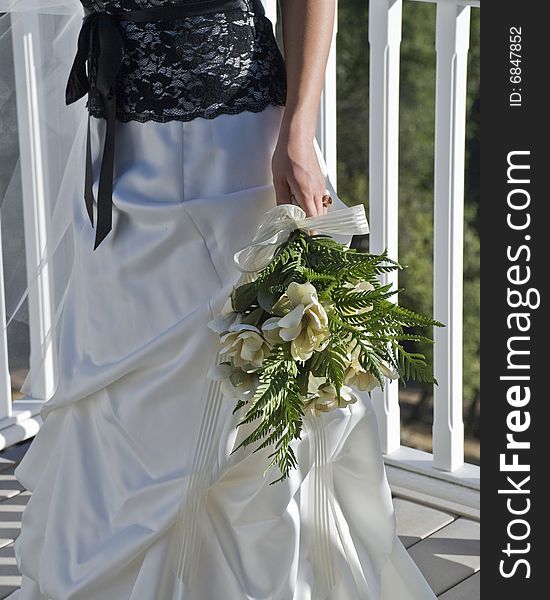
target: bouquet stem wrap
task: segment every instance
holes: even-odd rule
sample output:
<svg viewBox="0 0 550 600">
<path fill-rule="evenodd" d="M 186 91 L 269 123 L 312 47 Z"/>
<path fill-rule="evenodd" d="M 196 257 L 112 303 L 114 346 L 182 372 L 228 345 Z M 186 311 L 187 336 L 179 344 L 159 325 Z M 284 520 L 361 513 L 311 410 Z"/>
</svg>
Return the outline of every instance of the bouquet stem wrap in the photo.
<svg viewBox="0 0 550 600">
<path fill-rule="evenodd" d="M 205 506 L 206 493 L 213 481 L 214 474 L 213 469 L 216 445 L 215 440 L 219 439 L 218 435 L 219 419 L 221 404 L 224 399 L 221 390 L 219 381 L 208 380 L 204 388 L 202 401 L 204 408 L 198 435 L 198 440 L 195 450 L 187 493 L 185 501 L 180 507 L 177 516 L 170 554 L 172 558 L 171 566 L 179 578 L 191 589 L 197 566 L 201 542 L 197 525 L 201 520 Z"/>
<path fill-rule="evenodd" d="M 206 494 L 214 481 L 214 467 L 219 439 L 220 420 L 219 415 L 224 397 L 219 380 L 209 379 L 204 389 L 203 405 L 204 409 L 186 498 L 179 510 L 175 526 L 171 556 L 171 567 L 188 588 L 192 589 L 197 567 L 201 541 L 199 526 L 201 516 L 205 509 Z M 242 274 L 236 283 L 236 287 L 255 280 L 258 273 L 268 265 L 280 245 L 286 241 L 292 231 L 299 228 L 314 230 L 318 233 L 332 235 L 359 235 L 368 233 L 369 229 L 363 205 L 329 211 L 324 215 L 307 217 L 303 209 L 295 205 L 284 204 L 275 206 L 266 212 L 251 243 L 234 254 L 235 264 Z M 312 464 L 307 520 L 313 526 L 312 553 L 311 558 L 315 576 L 316 597 L 320 600 L 336 585 L 338 577 L 336 556 L 336 523 L 330 519 L 334 512 L 331 456 L 327 452 L 323 418 L 307 415 L 304 419 L 304 425 L 308 434 Z M 220 352 L 216 352 L 214 366 L 218 364 Z"/>
<path fill-rule="evenodd" d="M 315 574 L 315 588 L 318 595 L 321 588 L 325 594 L 336 585 L 338 577 L 336 557 L 336 540 L 331 520 L 334 498 L 331 457 L 327 454 L 325 430 L 323 420 L 309 414 L 304 419 L 304 425 L 310 440 L 310 453 L 313 454 L 312 469 L 313 479 L 310 483 L 309 502 L 308 509 L 311 515 L 308 519 L 312 526 L 313 538 L 311 548 L 311 559 Z"/>
</svg>

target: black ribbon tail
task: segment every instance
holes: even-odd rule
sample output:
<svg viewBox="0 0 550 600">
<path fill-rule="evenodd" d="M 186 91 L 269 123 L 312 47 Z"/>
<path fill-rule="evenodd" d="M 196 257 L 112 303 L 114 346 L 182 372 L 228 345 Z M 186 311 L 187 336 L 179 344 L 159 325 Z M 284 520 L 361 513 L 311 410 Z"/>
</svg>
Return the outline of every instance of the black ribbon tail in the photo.
<svg viewBox="0 0 550 600">
<path fill-rule="evenodd" d="M 116 100 L 114 95 L 110 98 L 105 100 L 106 122 L 106 129 L 99 182 L 98 199 L 98 212 L 94 250 L 96 249 L 101 242 L 112 229 L 112 193 L 114 169 L 115 143 L 115 135 L 116 121 L 115 117 L 116 107 Z"/>
<path fill-rule="evenodd" d="M 112 229 L 112 212 L 113 206 L 112 197 L 115 151 L 116 105 L 116 78 L 124 58 L 124 40 L 114 18 L 110 15 L 96 12 L 89 15 L 84 19 L 78 40 L 77 51 L 68 79 L 65 93 L 66 105 L 75 102 L 93 89 L 97 91 L 103 102 L 105 114 L 106 127 L 97 198 L 97 218 L 94 251 Z M 88 118 L 86 148 L 86 163 L 84 197 L 87 213 L 93 228 L 94 220 L 93 170 L 90 126 L 91 114 L 88 106 Z"/>
<path fill-rule="evenodd" d="M 88 114 L 87 136 L 86 145 L 86 159 L 85 182 L 85 190 L 84 195 L 86 208 L 93 228 L 94 223 L 93 214 L 93 205 L 94 199 L 92 185 L 93 187 L 93 176 L 91 150 L 90 129 L 90 114 Z"/>
</svg>

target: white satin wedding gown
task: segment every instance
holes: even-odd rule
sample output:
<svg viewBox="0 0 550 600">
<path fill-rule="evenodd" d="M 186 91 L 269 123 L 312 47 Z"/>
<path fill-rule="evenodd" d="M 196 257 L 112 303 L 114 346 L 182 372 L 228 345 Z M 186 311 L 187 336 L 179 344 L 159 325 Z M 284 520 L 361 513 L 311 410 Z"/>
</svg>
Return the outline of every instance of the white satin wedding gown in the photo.
<svg viewBox="0 0 550 600">
<path fill-rule="evenodd" d="M 270 165 L 284 107 L 270 105 L 262 111 L 162 123 L 117 122 L 117 160 L 115 166 L 113 232 L 92 252 L 94 234 L 82 201 L 75 202 L 76 262 L 63 314 L 60 353 L 60 384 L 54 396 L 41 407 L 44 423 L 14 474 L 32 494 L 23 514 L 21 532 L 15 543 L 16 560 L 23 577 L 22 588 L 8 597 L 12 600 L 383 600 L 433 600 L 435 596 L 395 534 L 394 511 L 380 451 L 375 415 L 366 392 L 352 410 L 338 409 L 324 415 L 328 453 L 332 456 L 336 508 L 335 535 L 338 582 L 327 596 L 316 583 L 312 566 L 312 526 L 305 509 L 311 475 L 308 432 L 294 444 L 301 466 L 284 482 L 271 486 L 262 475 L 270 449 L 252 454 L 248 446 L 229 456 L 236 441 L 234 402 L 223 402 L 215 436 L 215 477 L 206 496 L 205 512 L 193 523 L 202 541 L 197 559 L 197 587 L 190 591 L 168 566 L 169 544 L 177 515 L 195 468 L 193 461 L 202 415 L 206 375 L 218 346 L 218 335 L 207 327 L 240 275 L 232 255 L 251 241 L 263 214 L 276 203 Z M 97 147 L 104 120 L 92 119 L 92 143 L 97 186 Z M 345 207 L 326 178 L 334 202 L 330 209 Z"/>
</svg>

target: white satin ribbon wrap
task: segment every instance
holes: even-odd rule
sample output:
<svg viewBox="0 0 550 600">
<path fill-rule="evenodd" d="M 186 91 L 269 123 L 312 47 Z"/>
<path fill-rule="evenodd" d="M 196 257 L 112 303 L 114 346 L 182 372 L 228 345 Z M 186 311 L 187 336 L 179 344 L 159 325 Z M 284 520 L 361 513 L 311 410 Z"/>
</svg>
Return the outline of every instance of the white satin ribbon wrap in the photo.
<svg viewBox="0 0 550 600">
<path fill-rule="evenodd" d="M 193 589 L 201 540 L 198 524 L 205 507 L 206 494 L 214 479 L 215 448 L 223 393 L 219 380 L 213 381 L 215 369 L 211 369 L 212 378 L 205 387 L 204 410 L 193 463 L 193 476 L 190 482 L 185 501 L 179 511 L 174 540 L 176 547 L 172 549 L 173 570 L 189 589 Z M 291 232 L 297 228 L 308 229 L 331 235 L 357 235 L 369 233 L 369 228 L 363 204 L 330 211 L 323 215 L 308 217 L 303 209 L 295 205 L 283 204 L 275 206 L 266 212 L 251 243 L 234 254 L 235 265 L 243 272 L 236 284 L 236 288 L 255 279 L 258 273 L 268 265 L 279 246 L 287 240 Z M 331 457 L 327 453 L 323 418 L 305 414 L 304 427 L 310 439 L 310 455 L 312 459 L 312 481 L 307 520 L 313 524 L 313 537 L 310 557 L 315 574 L 315 588 L 317 597 L 325 599 L 338 582 L 337 560 L 334 554 L 338 546 L 337 522 L 335 516 Z M 214 364 L 218 365 L 219 351 Z"/>
<path fill-rule="evenodd" d="M 220 409 L 223 398 L 219 381 L 210 380 L 204 388 L 203 397 L 204 408 L 192 465 L 192 473 L 185 502 L 180 506 L 175 527 L 175 533 L 172 539 L 172 546 L 169 554 L 172 558 L 171 568 L 183 582 L 191 589 L 198 564 L 197 560 L 199 555 L 201 540 L 198 528 L 198 523 L 202 516 L 205 506 L 205 495 L 209 487 L 214 481 L 213 462 L 215 458 L 215 442 L 218 438 Z"/>
<path fill-rule="evenodd" d="M 282 204 L 274 207 L 267 212 L 251 244 L 234 254 L 234 259 L 237 266 L 242 272 L 257 272 L 266 267 L 272 259 L 278 246 L 287 240 L 291 232 L 298 228 L 315 230 L 319 233 L 333 235 L 360 235 L 370 233 L 364 205 L 360 204 L 345 208 L 330 211 L 326 214 L 313 217 L 306 217 L 305 211 L 299 206 L 288 204 Z"/>
</svg>

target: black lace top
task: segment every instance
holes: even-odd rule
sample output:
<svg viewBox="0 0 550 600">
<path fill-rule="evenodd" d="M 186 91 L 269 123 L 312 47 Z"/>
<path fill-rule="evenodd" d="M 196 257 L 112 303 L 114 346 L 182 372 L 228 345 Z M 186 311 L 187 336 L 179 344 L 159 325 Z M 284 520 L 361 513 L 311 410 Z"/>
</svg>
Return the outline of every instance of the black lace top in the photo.
<svg viewBox="0 0 550 600">
<path fill-rule="evenodd" d="M 284 105 L 286 96 L 286 77 L 284 60 L 276 42 L 271 21 L 257 10 L 256 0 L 240 0 L 241 7 L 233 10 L 185 17 L 167 21 L 137 22 L 121 19 L 118 23 L 124 42 L 124 54 L 122 64 L 116 78 L 116 118 L 123 121 L 135 120 L 143 122 L 151 120 L 162 122 L 173 120 L 190 120 L 198 116 L 212 118 L 221 113 L 236 113 L 246 110 L 259 112 L 269 104 Z M 117 12 L 190 3 L 195 3 L 199 0 L 81 0 L 87 12 Z M 87 105 L 90 115 L 102 118 L 105 109 L 103 98 L 90 88 Z"/>
</svg>

